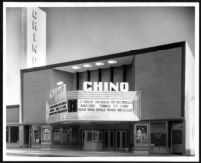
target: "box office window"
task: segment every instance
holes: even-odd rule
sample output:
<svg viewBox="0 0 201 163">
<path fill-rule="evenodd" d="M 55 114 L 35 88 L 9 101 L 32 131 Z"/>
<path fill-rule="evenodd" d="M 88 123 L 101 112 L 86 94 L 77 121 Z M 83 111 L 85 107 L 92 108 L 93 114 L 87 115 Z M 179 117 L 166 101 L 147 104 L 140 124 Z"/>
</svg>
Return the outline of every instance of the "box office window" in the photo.
<svg viewBox="0 0 201 163">
<path fill-rule="evenodd" d="M 68 112 L 77 112 L 77 100 L 68 100 Z"/>
<path fill-rule="evenodd" d="M 10 129 L 10 142 L 13 143 L 17 143 L 19 140 L 19 127 L 17 126 L 11 126 Z"/>
<path fill-rule="evenodd" d="M 167 145 L 166 141 L 167 137 L 166 128 L 166 123 L 164 122 L 152 122 L 150 123 L 151 129 L 151 144 L 155 146 L 165 146 Z"/>
<path fill-rule="evenodd" d="M 85 131 L 86 137 L 86 141 L 101 141 L 102 139 L 102 132 L 100 131 L 93 130 L 89 131 Z"/>
<path fill-rule="evenodd" d="M 87 132 L 87 141 L 92 141 L 92 131 L 88 131 L 90 132 Z"/>
<path fill-rule="evenodd" d="M 93 132 L 93 140 L 97 140 L 98 136 L 97 137 L 98 133 L 97 132 Z"/>
</svg>

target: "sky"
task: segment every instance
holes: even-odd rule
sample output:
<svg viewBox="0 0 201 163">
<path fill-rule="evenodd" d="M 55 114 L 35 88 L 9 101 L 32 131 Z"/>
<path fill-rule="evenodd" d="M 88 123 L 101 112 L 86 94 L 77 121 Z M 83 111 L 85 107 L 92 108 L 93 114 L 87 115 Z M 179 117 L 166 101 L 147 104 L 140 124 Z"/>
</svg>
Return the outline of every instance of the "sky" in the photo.
<svg viewBox="0 0 201 163">
<path fill-rule="evenodd" d="M 47 16 L 47 63 L 49 64 L 72 60 L 88 58 L 98 56 L 111 54 L 126 51 L 156 46 L 163 44 L 181 41 L 188 41 L 188 42 L 193 53 L 194 51 L 194 8 L 190 7 L 112 7 L 96 7 L 91 8 L 85 7 L 86 8 L 79 7 L 81 8 L 41 8 L 46 12 Z"/>
</svg>

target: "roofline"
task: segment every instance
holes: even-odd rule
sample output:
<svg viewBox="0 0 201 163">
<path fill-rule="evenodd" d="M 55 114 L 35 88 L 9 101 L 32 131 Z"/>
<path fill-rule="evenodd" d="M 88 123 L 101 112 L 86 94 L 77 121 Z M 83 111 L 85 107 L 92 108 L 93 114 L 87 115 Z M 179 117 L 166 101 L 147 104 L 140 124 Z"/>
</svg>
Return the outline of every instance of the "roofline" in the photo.
<svg viewBox="0 0 201 163">
<path fill-rule="evenodd" d="M 167 44 L 165 44 L 157 46 L 140 49 L 127 51 L 118 53 L 101 56 L 84 59 L 71 61 L 47 65 L 39 67 L 35 67 L 26 69 L 21 69 L 20 72 L 23 73 L 35 71 L 50 69 L 58 67 L 68 66 L 72 65 L 85 63 L 88 62 L 94 62 L 94 61 L 110 59 L 119 57 L 123 57 L 133 55 L 137 55 L 139 54 L 151 52 L 161 50 L 173 48 L 178 47 L 184 47 L 185 45 L 185 41 L 180 41 L 182 42 L 178 42 Z"/>
<path fill-rule="evenodd" d="M 19 105 L 8 105 L 7 104 L 6 109 L 19 108 L 21 106 Z"/>
</svg>

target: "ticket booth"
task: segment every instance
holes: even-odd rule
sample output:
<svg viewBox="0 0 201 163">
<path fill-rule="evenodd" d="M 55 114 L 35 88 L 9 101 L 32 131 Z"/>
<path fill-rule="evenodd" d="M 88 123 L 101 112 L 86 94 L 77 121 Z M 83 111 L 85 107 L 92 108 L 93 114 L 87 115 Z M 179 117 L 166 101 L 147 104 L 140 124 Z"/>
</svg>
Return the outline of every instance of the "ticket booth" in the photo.
<svg viewBox="0 0 201 163">
<path fill-rule="evenodd" d="M 84 150 L 100 151 L 103 150 L 103 132 L 98 130 L 84 130 L 83 134 Z"/>
</svg>

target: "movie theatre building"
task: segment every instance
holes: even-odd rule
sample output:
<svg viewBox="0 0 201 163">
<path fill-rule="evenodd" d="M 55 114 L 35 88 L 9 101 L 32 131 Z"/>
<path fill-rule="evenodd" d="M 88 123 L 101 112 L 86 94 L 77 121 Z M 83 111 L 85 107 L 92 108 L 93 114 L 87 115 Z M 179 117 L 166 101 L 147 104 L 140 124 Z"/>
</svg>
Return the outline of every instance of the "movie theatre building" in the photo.
<svg viewBox="0 0 201 163">
<path fill-rule="evenodd" d="M 23 122 L 14 124 L 19 128 L 18 146 L 33 148 L 64 148 L 99 151 L 115 150 L 130 151 L 135 153 L 182 154 L 192 154 L 194 151 L 194 130 L 194 103 L 193 105 L 194 89 L 193 84 L 194 76 L 193 57 L 185 41 L 138 50 L 135 50 L 92 58 L 34 68 L 26 69 L 21 70 L 21 102 L 20 117 Z"/>
</svg>

